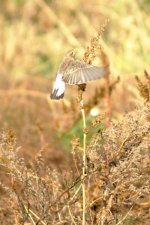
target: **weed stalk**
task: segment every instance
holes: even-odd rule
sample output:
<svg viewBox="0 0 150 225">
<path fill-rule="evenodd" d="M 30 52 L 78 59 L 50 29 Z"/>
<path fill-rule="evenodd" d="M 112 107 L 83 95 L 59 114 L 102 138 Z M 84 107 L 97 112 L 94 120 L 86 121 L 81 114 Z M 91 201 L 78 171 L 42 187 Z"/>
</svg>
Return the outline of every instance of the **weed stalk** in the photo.
<svg viewBox="0 0 150 225">
<path fill-rule="evenodd" d="M 83 149 L 82 162 L 83 160 L 82 169 L 82 201 L 83 205 L 82 212 L 82 225 L 85 225 L 86 217 L 86 186 L 85 182 L 86 172 L 87 165 L 86 154 L 86 147 L 87 131 L 86 121 L 85 112 L 83 98 L 83 91 L 85 91 L 85 89 L 86 85 L 82 85 L 84 86 L 79 86 L 79 96 L 80 108 L 82 116 L 83 126 Z"/>
</svg>

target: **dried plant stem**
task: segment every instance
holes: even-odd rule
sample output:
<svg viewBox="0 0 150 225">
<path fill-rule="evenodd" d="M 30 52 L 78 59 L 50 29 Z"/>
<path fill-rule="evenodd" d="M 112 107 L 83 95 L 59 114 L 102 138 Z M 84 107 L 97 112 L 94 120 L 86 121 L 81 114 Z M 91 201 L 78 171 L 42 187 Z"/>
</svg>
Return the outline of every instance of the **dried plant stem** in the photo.
<svg viewBox="0 0 150 225">
<path fill-rule="evenodd" d="M 46 223 L 42 220 L 41 220 L 39 216 L 36 216 L 38 215 L 34 213 L 31 209 L 26 209 L 28 208 L 24 205 L 25 210 L 30 214 L 32 214 L 37 220 L 38 218 L 38 220 L 42 225 L 46 225 Z M 35 223 L 38 224 L 38 223 L 39 222 Z M 31 218 L 31 217 L 30 216 L 30 218 Z"/>
<path fill-rule="evenodd" d="M 107 129 L 110 125 L 111 108 L 110 94 L 109 88 L 109 86 L 110 88 L 109 73 L 105 79 L 105 92 L 106 108 L 106 116 L 105 123 Z M 109 172 L 109 161 L 108 154 L 109 156 L 110 147 L 107 143 L 105 148 L 106 152 L 106 162 L 107 169 L 106 171 L 108 176 Z"/>
<path fill-rule="evenodd" d="M 80 172 L 78 168 L 77 161 L 75 157 L 75 150 L 73 148 L 73 159 L 77 173 L 78 173 L 78 176 L 80 176 Z"/>
<path fill-rule="evenodd" d="M 73 201 L 76 196 L 80 190 L 81 188 L 81 184 L 77 189 L 75 193 L 71 199 L 70 202 Z"/>
<path fill-rule="evenodd" d="M 83 124 L 83 159 L 82 174 L 82 190 L 83 206 L 83 210 L 82 221 L 82 225 L 85 225 L 85 221 L 86 209 L 86 194 L 85 179 L 84 179 L 86 175 L 86 169 L 87 165 L 86 156 L 86 136 L 87 138 L 86 129 L 86 124 L 85 113 L 83 101 L 82 96 L 81 99 L 80 103 L 82 116 Z"/>
<path fill-rule="evenodd" d="M 26 206 L 24 205 L 25 210 L 29 216 L 31 221 L 33 225 L 37 225 L 36 224 L 33 219 Z"/>
<path fill-rule="evenodd" d="M 23 205 L 30 218 L 31 219 L 33 224 L 39 224 L 38 223 L 39 221 L 42 225 L 46 225 L 46 224 L 43 220 L 42 221 L 38 215 L 37 217 L 37 213 L 36 215 L 31 209 L 29 209 L 24 205 Z M 36 223 L 34 221 L 31 215 L 32 214 L 37 220 L 38 218 L 38 222 Z"/>
<path fill-rule="evenodd" d="M 105 92 L 106 106 L 106 127 L 109 127 L 110 125 L 110 121 L 111 107 L 110 95 L 109 90 L 109 85 L 110 87 L 109 80 L 109 76 L 107 76 L 105 80 L 106 80 L 105 85 Z"/>
<path fill-rule="evenodd" d="M 119 221 L 116 225 L 122 224 L 122 223 L 127 217 L 131 211 L 133 207 L 132 205 L 131 207 L 127 213 L 126 214 L 121 221 Z"/>
<path fill-rule="evenodd" d="M 13 195 L 12 203 L 13 213 L 14 215 L 15 225 L 18 225 L 18 221 L 16 211 L 16 205 L 17 205 L 16 201 L 16 197 L 14 196 Z M 14 187 L 14 179 L 12 176 L 11 180 L 12 188 Z"/>
<path fill-rule="evenodd" d="M 74 219 L 71 211 L 69 206 L 68 204 L 68 208 L 69 214 L 74 225 L 77 225 Z"/>
</svg>

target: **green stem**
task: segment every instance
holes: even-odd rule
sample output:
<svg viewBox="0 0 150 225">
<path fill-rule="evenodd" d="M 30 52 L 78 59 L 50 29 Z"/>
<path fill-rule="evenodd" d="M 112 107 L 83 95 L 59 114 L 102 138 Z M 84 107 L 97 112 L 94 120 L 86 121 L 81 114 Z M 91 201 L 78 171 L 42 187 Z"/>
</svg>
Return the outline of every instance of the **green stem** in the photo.
<svg viewBox="0 0 150 225">
<path fill-rule="evenodd" d="M 85 181 L 84 177 L 85 179 L 86 173 L 87 162 L 86 159 L 86 136 L 87 138 L 86 129 L 86 124 L 85 113 L 83 101 L 82 97 L 80 103 L 81 107 L 81 111 L 83 123 L 83 159 L 82 174 L 82 194 L 83 204 L 82 225 L 85 225 L 86 209 L 86 194 Z"/>
</svg>

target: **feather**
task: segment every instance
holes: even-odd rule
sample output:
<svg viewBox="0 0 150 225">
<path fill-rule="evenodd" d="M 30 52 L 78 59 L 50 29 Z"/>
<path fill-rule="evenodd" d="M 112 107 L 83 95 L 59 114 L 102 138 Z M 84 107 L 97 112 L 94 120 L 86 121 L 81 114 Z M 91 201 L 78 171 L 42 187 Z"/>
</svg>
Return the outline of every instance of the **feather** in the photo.
<svg viewBox="0 0 150 225">
<path fill-rule="evenodd" d="M 109 66 L 103 67 L 98 67 L 88 64 L 84 62 L 76 61 L 75 61 L 71 63 L 69 67 L 64 73 L 62 78 L 64 82 L 70 84 L 70 85 L 77 84 L 75 85 L 81 84 L 89 82 L 87 81 L 97 80 L 102 77 L 108 74 L 109 68 Z"/>
<path fill-rule="evenodd" d="M 62 79 L 63 76 L 61 74 L 57 74 L 53 89 L 50 97 L 52 98 L 50 99 L 59 99 L 63 98 L 65 90 L 65 84 L 63 80 Z"/>
</svg>

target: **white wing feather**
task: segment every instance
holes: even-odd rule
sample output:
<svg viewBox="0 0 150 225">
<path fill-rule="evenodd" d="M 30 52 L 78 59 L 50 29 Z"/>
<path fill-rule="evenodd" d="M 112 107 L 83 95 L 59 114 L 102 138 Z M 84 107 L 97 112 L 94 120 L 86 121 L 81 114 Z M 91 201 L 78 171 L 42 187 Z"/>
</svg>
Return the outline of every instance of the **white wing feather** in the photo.
<svg viewBox="0 0 150 225">
<path fill-rule="evenodd" d="M 51 98 L 54 99 L 58 99 L 63 98 L 65 89 L 65 83 L 62 79 L 63 76 L 61 74 L 57 74 L 53 89 L 51 94 Z"/>
</svg>

